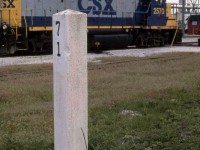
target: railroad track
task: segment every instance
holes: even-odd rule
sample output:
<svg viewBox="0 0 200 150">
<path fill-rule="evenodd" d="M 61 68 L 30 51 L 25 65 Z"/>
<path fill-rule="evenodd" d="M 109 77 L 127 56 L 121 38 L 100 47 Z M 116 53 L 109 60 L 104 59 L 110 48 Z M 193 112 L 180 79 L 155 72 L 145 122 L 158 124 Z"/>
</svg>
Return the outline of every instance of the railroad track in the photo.
<svg viewBox="0 0 200 150">
<path fill-rule="evenodd" d="M 198 46 L 198 42 L 183 42 L 181 43 L 177 43 L 173 45 L 175 46 Z"/>
</svg>

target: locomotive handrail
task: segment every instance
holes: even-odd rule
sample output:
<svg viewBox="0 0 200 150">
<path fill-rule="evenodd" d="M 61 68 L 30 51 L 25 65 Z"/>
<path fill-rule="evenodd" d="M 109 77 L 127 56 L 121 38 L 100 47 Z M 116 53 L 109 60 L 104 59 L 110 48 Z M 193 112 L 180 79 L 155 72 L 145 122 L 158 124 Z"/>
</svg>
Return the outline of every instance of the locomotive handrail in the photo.
<svg viewBox="0 0 200 150">
<path fill-rule="evenodd" d="M 15 23 L 16 33 L 16 40 L 18 40 L 18 24 L 12 10 L 11 11 L 11 12 L 13 19 Z M 10 13 L 10 10 L 9 11 Z M 9 16 L 10 16 L 10 15 L 9 14 Z M 10 21 L 10 18 L 9 19 Z"/>
<path fill-rule="evenodd" d="M 172 39 L 171 48 L 173 45 L 178 31 L 178 26 L 177 24 L 176 30 L 174 34 L 173 41 Z"/>
<path fill-rule="evenodd" d="M 25 15 L 23 15 L 26 28 L 26 37 L 28 37 L 28 32 L 27 21 Z"/>
<path fill-rule="evenodd" d="M 0 17 L 1 18 L 0 21 L 1 24 L 0 25 L 2 25 L 2 10 L 0 10 L 0 14 L 1 12 Z"/>
</svg>

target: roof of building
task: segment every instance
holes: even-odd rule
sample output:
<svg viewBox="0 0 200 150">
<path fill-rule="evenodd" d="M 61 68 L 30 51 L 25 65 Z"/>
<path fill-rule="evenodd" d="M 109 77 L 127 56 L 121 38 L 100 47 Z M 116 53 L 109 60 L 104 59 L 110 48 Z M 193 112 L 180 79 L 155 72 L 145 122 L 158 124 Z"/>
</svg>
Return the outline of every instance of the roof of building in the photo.
<svg viewBox="0 0 200 150">
<path fill-rule="evenodd" d="M 186 19 L 189 21 L 200 21 L 200 15 L 191 15 Z"/>
</svg>

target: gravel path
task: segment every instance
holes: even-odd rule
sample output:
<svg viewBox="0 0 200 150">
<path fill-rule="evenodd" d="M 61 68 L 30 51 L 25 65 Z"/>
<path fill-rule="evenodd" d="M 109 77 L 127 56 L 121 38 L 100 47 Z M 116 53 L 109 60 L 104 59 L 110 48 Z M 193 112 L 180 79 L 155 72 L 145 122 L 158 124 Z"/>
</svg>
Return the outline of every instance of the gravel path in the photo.
<svg viewBox="0 0 200 150">
<path fill-rule="evenodd" d="M 120 56 L 125 56 L 140 57 L 144 57 L 148 56 L 161 54 L 164 53 L 181 52 L 195 52 L 199 53 L 200 51 L 200 47 L 195 46 L 197 47 L 176 46 L 172 46 L 174 47 L 169 47 L 155 48 L 139 49 L 134 49 L 118 50 L 107 51 L 102 54 L 88 54 L 88 61 L 91 61 L 98 58 L 103 57 Z"/>
<path fill-rule="evenodd" d="M 44 56 L 40 55 L 42 56 L 29 56 L 13 57 L 6 57 L 0 58 L 0 67 L 3 66 L 15 65 L 30 64 L 37 64 L 48 63 L 52 63 L 52 57 L 53 59 L 52 55 L 42 55 Z"/>
<path fill-rule="evenodd" d="M 192 52 L 199 53 L 200 51 L 200 47 L 196 46 L 172 46 L 174 47 L 167 46 L 169 47 L 150 48 L 142 49 L 132 48 L 121 50 L 116 50 L 104 51 L 103 53 L 97 54 L 93 54 L 89 53 L 88 56 L 88 62 L 93 62 L 98 61 L 98 58 L 105 57 L 120 56 L 120 57 L 124 56 L 137 57 L 143 57 L 165 53 L 178 52 Z M 43 55 L 39 56 L 31 56 L 13 57 L 6 57 L 0 58 L 0 67 L 3 66 L 15 65 L 28 64 L 35 64 L 52 63 L 52 55 Z M 198 39 L 192 39 L 195 41 Z"/>
</svg>

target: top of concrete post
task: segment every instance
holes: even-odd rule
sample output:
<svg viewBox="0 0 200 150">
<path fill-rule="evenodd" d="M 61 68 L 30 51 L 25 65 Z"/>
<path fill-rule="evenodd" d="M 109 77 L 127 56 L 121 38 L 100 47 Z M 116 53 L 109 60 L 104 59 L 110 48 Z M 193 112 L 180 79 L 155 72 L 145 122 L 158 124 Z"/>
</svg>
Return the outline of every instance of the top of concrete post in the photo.
<svg viewBox="0 0 200 150">
<path fill-rule="evenodd" d="M 67 9 L 69 10 L 62 11 L 55 14 L 54 13 L 55 16 L 60 15 L 88 15 L 85 13 L 81 13 L 83 12 Z"/>
</svg>

